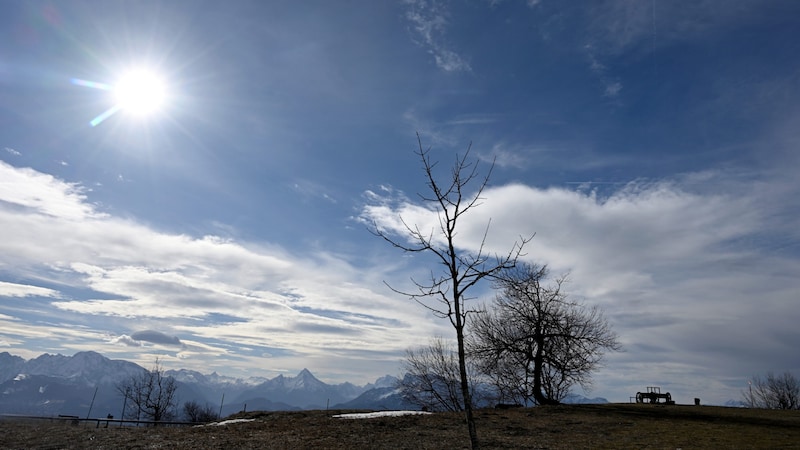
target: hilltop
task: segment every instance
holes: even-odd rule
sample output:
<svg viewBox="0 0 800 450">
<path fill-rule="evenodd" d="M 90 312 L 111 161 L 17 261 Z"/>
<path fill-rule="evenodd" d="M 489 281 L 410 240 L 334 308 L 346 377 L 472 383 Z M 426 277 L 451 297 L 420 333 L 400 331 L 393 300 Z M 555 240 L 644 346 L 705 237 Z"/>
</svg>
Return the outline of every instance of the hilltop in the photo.
<svg viewBox="0 0 800 450">
<path fill-rule="evenodd" d="M 253 412 L 238 414 L 227 419 L 244 419 L 217 426 L 170 428 L 95 427 L 95 423 L 80 425 L 0 421 L 0 448 L 86 448 L 99 449 L 122 448 L 190 448 L 201 449 L 234 448 L 423 449 L 469 448 L 469 441 L 461 414 L 447 413 L 366 419 L 340 419 L 332 416 L 345 411 L 316 411 L 290 412 Z M 631 404 L 607 404 L 603 405 L 571 405 L 503 410 L 479 409 L 476 417 L 479 435 L 484 448 L 614 449 L 637 448 L 797 448 L 800 437 L 800 411 L 785 411 L 699 406 L 674 406 Z"/>
</svg>

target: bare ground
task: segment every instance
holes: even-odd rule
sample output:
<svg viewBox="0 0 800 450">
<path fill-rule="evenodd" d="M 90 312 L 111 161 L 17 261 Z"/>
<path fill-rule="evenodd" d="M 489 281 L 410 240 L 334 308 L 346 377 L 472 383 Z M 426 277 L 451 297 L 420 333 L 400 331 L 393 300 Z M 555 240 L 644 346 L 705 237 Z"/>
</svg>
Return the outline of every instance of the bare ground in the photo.
<svg viewBox="0 0 800 450">
<path fill-rule="evenodd" d="M 0 420 L 0 449 L 145 449 L 174 448 L 189 449 L 449 449 L 470 448 L 463 415 L 450 413 L 351 420 L 331 416 L 352 411 L 307 411 L 302 412 L 249 412 L 230 417 L 254 419 L 254 421 L 220 426 L 135 428 L 114 426 L 97 428 L 94 422 L 73 425 L 67 422 Z M 493 449 L 713 449 L 800 448 L 800 411 L 777 411 L 697 406 L 676 406 L 623 404 L 575 405 L 504 410 L 485 409 L 477 411 L 476 420 L 482 447 Z"/>
</svg>

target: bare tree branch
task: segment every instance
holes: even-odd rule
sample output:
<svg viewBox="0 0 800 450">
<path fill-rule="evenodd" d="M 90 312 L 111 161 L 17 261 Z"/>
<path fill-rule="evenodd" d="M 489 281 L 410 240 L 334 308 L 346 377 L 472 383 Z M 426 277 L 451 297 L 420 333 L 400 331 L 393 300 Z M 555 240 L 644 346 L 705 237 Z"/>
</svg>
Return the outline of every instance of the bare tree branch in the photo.
<svg viewBox="0 0 800 450">
<path fill-rule="evenodd" d="M 429 281 L 423 283 L 412 279 L 416 292 L 407 292 L 389 286 L 393 291 L 411 298 L 440 318 L 447 318 L 455 330 L 460 372 L 461 389 L 464 400 L 470 436 L 473 449 L 479 445 L 473 416 L 464 345 L 466 319 L 471 311 L 465 304 L 469 299 L 467 292 L 484 279 L 491 278 L 502 271 L 514 267 L 525 246 L 532 238 L 520 238 L 506 255 L 495 255 L 494 261 L 484 252 L 490 224 L 486 228 L 482 239 L 476 251 L 469 251 L 457 246 L 459 219 L 484 201 L 483 195 L 494 167 L 492 163 L 485 177 L 480 178 L 477 162 L 470 161 L 471 143 L 462 157 L 457 155 L 448 180 L 443 183 L 437 180 L 434 170 L 438 164 L 432 160 L 430 148 L 424 149 L 417 133 L 419 149 L 415 153 L 420 159 L 430 194 L 419 194 L 419 198 L 435 210 L 438 218 L 438 229 L 425 234 L 417 224 L 410 225 L 401 216 L 401 221 L 405 229 L 405 234 L 398 236 L 391 235 L 374 223 L 371 232 L 396 248 L 409 253 L 428 253 L 443 266 L 442 272 L 439 276 L 432 272 Z M 468 189 L 477 184 L 474 193 L 469 194 Z"/>
<path fill-rule="evenodd" d="M 541 283 L 547 276 L 547 266 L 523 265 L 508 270 L 495 282 L 502 292 L 496 299 L 494 311 L 483 310 L 472 317 L 472 335 L 469 343 L 470 353 L 486 375 L 492 378 L 498 390 L 510 398 L 504 399 L 520 403 L 549 404 L 558 403 L 576 383 L 587 390 L 591 383 L 590 375 L 600 364 L 603 354 L 609 350 L 618 350 L 620 346 L 614 333 L 598 307 L 588 307 L 568 299 L 562 290 L 566 277 L 558 278 L 548 286 Z"/>
<path fill-rule="evenodd" d="M 156 422 L 170 420 L 175 416 L 177 383 L 175 379 L 165 375 L 159 359 L 156 359 L 151 370 L 145 370 L 141 374 L 132 376 L 117 386 L 117 390 L 126 400 L 126 411 L 122 411 L 124 416 L 139 419 L 145 418 Z"/>
<path fill-rule="evenodd" d="M 800 382 L 791 372 L 786 372 L 780 375 L 776 375 L 772 372 L 768 372 L 765 378 L 758 376 L 749 381 L 750 385 L 748 391 L 742 393 L 746 404 L 752 408 L 777 409 L 795 410 L 800 409 Z"/>
</svg>

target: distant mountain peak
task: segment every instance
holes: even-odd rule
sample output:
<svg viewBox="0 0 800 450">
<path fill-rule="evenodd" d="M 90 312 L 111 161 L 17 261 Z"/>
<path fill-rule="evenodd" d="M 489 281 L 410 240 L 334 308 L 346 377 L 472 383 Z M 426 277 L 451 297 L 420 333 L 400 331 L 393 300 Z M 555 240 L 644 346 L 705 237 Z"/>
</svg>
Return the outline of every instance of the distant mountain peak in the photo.
<svg viewBox="0 0 800 450">
<path fill-rule="evenodd" d="M 320 389 L 328 387 L 326 384 L 319 380 L 305 367 L 293 380 L 293 389 Z"/>
<path fill-rule="evenodd" d="M 0 400 L 0 413 L 54 414 L 88 414 L 88 404 L 97 391 L 97 397 L 94 407 L 105 414 L 119 408 L 119 395 L 114 387 L 124 380 L 137 375 L 146 369 L 132 362 L 110 359 L 95 351 L 83 351 L 70 356 L 58 354 L 43 354 L 29 361 L 5 352 L 0 353 Z M 307 367 L 295 375 L 280 374 L 271 379 L 262 377 L 236 378 L 217 374 L 203 374 L 194 370 L 181 368 L 165 372 L 178 381 L 181 401 L 195 400 L 202 404 L 218 402 L 224 397 L 226 412 L 256 407 L 285 410 L 298 409 L 318 409 L 354 399 L 371 387 L 342 383 L 329 385 L 317 378 Z M 379 398 L 380 405 L 387 405 L 385 398 Z"/>
<path fill-rule="evenodd" d="M 377 379 L 374 384 L 375 387 L 394 387 L 398 384 L 399 380 L 397 377 L 388 374 L 384 376 Z"/>
</svg>

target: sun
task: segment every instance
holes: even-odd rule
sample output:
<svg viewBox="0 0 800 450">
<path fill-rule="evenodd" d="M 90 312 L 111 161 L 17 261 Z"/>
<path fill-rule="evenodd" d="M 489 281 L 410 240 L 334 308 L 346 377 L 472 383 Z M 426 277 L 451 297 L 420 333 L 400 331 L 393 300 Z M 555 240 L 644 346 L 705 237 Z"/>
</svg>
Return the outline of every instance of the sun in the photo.
<svg viewBox="0 0 800 450">
<path fill-rule="evenodd" d="M 159 115 L 166 106 L 169 99 L 168 85 L 163 77 L 158 72 L 142 67 L 122 71 L 116 83 L 112 84 L 75 78 L 70 79 L 71 84 L 109 92 L 113 98 L 111 100 L 113 106 L 95 117 L 89 122 L 92 127 L 96 127 L 111 117 L 120 112 L 133 117 L 144 119 Z"/>
<path fill-rule="evenodd" d="M 156 73 L 147 69 L 134 69 L 124 73 L 113 87 L 113 90 L 119 110 L 140 117 L 146 117 L 158 112 L 164 106 L 167 95 L 166 85 L 161 77 Z"/>
</svg>

